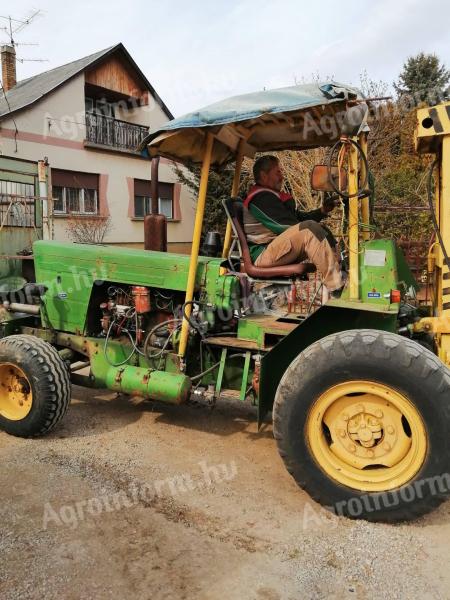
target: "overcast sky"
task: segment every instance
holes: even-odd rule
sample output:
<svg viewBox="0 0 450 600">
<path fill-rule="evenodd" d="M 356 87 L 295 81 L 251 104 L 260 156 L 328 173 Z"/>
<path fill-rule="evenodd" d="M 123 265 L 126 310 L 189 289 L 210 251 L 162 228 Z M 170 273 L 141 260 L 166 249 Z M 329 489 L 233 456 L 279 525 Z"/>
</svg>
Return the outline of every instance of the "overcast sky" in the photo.
<svg viewBox="0 0 450 600">
<path fill-rule="evenodd" d="M 18 65 L 18 78 L 22 79 L 84 56 L 117 43 L 122 42 L 168 106 L 176 116 L 229 96 L 269 88 L 287 86 L 303 80 L 310 81 L 315 74 L 358 86 L 361 71 L 366 70 L 371 78 L 391 83 L 397 77 L 405 58 L 420 51 L 435 52 L 450 68 L 450 4 L 444 0 L 360 0 L 320 1 L 282 0 L 267 2 L 260 0 L 231 0 L 225 1 L 195 0 L 114 0 L 91 2 L 84 0 L 34 0 L 38 5 L 25 0 L 16 0 L 8 5 L 12 16 L 21 20 L 38 7 L 44 12 L 16 36 L 16 42 L 38 42 L 39 46 L 17 46 L 17 56 L 25 58 L 46 58 L 48 62 L 25 62 Z M 0 10 L 1 16 L 9 15 L 5 0 Z"/>
</svg>

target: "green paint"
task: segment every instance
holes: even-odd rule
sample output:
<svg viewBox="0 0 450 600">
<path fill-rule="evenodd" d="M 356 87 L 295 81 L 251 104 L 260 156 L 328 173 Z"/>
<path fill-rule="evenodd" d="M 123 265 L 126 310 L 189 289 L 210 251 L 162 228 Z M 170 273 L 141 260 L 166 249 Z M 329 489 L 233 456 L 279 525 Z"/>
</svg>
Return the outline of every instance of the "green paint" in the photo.
<svg viewBox="0 0 450 600">
<path fill-rule="evenodd" d="M 393 309 L 398 310 L 398 304 L 390 305 L 390 291 L 399 289 L 403 291 L 412 286 L 417 289 L 417 285 L 400 249 L 396 245 L 393 240 L 377 239 L 361 244 L 359 266 L 359 279 L 360 301 L 369 307 L 377 306 L 385 310 Z M 349 300 L 349 290 L 347 287 L 342 296 L 342 300 Z"/>
<path fill-rule="evenodd" d="M 242 375 L 242 380 L 240 392 L 240 401 L 244 401 L 246 397 L 246 393 L 248 385 L 249 374 L 251 357 L 251 352 L 247 351 L 245 354 L 245 360 L 244 367 Z"/>
<path fill-rule="evenodd" d="M 249 340 L 257 342 L 259 348 L 262 348 L 264 339 L 264 330 L 261 326 L 260 320 L 258 320 L 258 317 L 254 317 L 250 316 L 239 320 L 238 325 L 238 333 L 237 337 L 241 339 Z"/>
<path fill-rule="evenodd" d="M 33 178 L 38 174 L 36 162 L 0 156 L 0 178 L 10 181 L 27 181 L 20 179 L 10 179 L 10 177 L 24 177 L 28 176 L 29 178 L 28 182 L 33 182 Z"/>
<path fill-rule="evenodd" d="M 108 281 L 120 284 L 139 285 L 177 291 L 184 291 L 186 287 L 190 260 L 190 256 L 175 254 L 149 251 L 103 245 L 90 245 L 49 241 L 37 241 L 33 247 L 35 256 L 36 276 L 38 283 L 47 285 L 49 289 L 45 296 L 45 302 L 50 323 L 54 329 L 82 333 L 85 329 L 87 311 L 92 289 L 96 282 Z M 219 277 L 219 270 L 222 260 L 199 257 L 196 284 L 197 289 L 205 285 L 206 266 L 209 266 L 209 274 L 215 273 L 219 288 L 223 278 Z M 211 288 L 215 295 L 215 286 Z"/>
<path fill-rule="evenodd" d="M 219 395 L 221 391 L 222 387 L 222 383 L 225 369 L 227 354 L 227 348 L 223 348 L 221 354 L 220 364 L 219 367 L 216 383 L 215 389 L 216 395 Z"/>
<path fill-rule="evenodd" d="M 284 331 L 276 326 L 276 321 L 269 316 L 263 315 L 255 315 L 240 319 L 238 325 L 238 338 L 254 341 L 258 344 L 258 348 L 263 349 L 265 345 L 267 335 L 272 336 L 272 342 L 275 338 L 280 338 L 280 339 L 289 333 L 288 331 Z M 301 321 L 294 316 L 288 320 L 294 324 Z"/>
<path fill-rule="evenodd" d="M 323 307 L 306 320 L 290 319 L 296 326 L 292 331 L 280 329 L 271 317 L 258 315 L 241 318 L 238 324 L 238 339 L 254 341 L 262 353 L 258 420 L 259 424 L 272 406 L 277 386 L 287 367 L 298 354 L 311 344 L 329 334 L 349 329 L 370 328 L 396 332 L 398 305 L 390 305 L 390 290 L 399 288 L 399 280 L 406 286 L 413 285 L 411 275 L 393 241 L 373 240 L 363 244 L 360 262 L 360 283 L 361 301 L 350 301 L 347 294 Z M 183 292 L 186 288 L 190 256 L 178 255 L 123 248 L 38 241 L 34 245 L 37 281 L 48 286 L 45 303 L 52 327 L 60 332 L 83 333 L 92 290 L 97 281 L 129 285 L 141 285 Z M 131 352 L 130 342 L 112 339 L 108 345 L 108 362 L 104 355 L 104 340 L 72 335 L 78 346 L 91 357 L 91 383 L 95 386 L 106 386 L 111 389 L 177 403 L 187 396 L 191 381 L 180 369 L 179 358 L 172 352 L 152 362 L 136 354 L 123 366 L 112 366 L 127 359 Z M 239 300 L 240 287 L 238 278 L 232 274 L 221 274 L 222 259 L 200 257 L 196 281 L 196 298 L 202 301 L 208 323 L 215 324 L 219 310 L 232 314 Z M 242 401 L 252 376 L 252 352 L 245 349 L 245 357 L 230 358 L 231 348 L 221 348 L 219 369 L 204 377 L 204 382 L 214 382 L 217 395 L 225 388 L 238 390 Z M 187 356 L 188 372 L 194 374 L 198 351 L 192 337 Z M 65 333 L 57 333 L 58 345 L 71 345 L 62 341 Z M 212 364 L 207 359 L 206 368 Z"/>
<path fill-rule="evenodd" d="M 173 404 L 179 404 L 184 402 L 188 399 L 191 387 L 191 381 L 186 375 L 180 374 L 169 373 L 162 371 L 154 371 L 140 367 L 126 365 L 121 367 L 109 367 L 106 372 L 104 382 L 104 387 L 116 391 L 132 395 L 138 395 L 142 397 Z"/>
</svg>

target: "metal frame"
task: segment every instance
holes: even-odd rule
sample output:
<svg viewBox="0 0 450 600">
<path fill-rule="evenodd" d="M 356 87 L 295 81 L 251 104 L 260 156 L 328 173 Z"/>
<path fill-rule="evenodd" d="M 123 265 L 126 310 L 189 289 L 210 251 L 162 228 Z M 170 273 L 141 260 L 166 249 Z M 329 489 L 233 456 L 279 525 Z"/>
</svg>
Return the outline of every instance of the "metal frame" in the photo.
<svg viewBox="0 0 450 600">
<path fill-rule="evenodd" d="M 193 300 L 200 244 L 207 191 L 212 152 L 214 143 L 214 138 L 212 133 L 206 133 L 206 139 L 204 157 L 202 166 L 195 221 L 194 228 L 190 262 L 185 300 L 185 313 L 188 318 L 192 311 L 192 304 L 187 304 Z M 184 317 L 182 324 L 178 354 L 182 359 L 185 356 L 189 334 L 189 321 Z"/>
<path fill-rule="evenodd" d="M 360 300 L 359 283 L 359 199 L 356 195 L 358 190 L 358 154 L 355 146 L 352 143 L 349 148 L 348 161 L 348 192 L 350 196 L 349 205 L 349 224 L 348 228 L 349 244 L 349 284 L 350 300 L 356 301 Z"/>
<path fill-rule="evenodd" d="M 437 170 L 438 174 L 435 196 L 435 209 L 441 235 L 448 254 L 450 250 L 450 109 L 450 102 L 436 106 L 419 109 L 417 113 L 417 123 L 415 135 L 416 150 L 421 153 L 435 153 L 437 158 L 438 166 Z M 439 242 L 435 243 L 433 252 L 437 302 L 434 308 L 434 313 L 431 317 L 423 319 L 416 325 L 416 330 L 424 330 L 435 334 L 439 357 L 445 364 L 450 365 L 450 271 L 445 261 L 443 252 Z"/>
<path fill-rule="evenodd" d="M 238 145 L 235 167 L 233 182 L 232 186 L 231 195 L 233 198 L 237 196 L 239 192 L 240 182 L 240 177 L 241 173 L 244 154 L 245 144 L 245 140 L 241 139 Z M 227 215 L 228 217 L 222 255 L 223 258 L 227 258 L 229 254 L 231 244 L 232 234 L 232 223 L 227 210 Z"/>
</svg>

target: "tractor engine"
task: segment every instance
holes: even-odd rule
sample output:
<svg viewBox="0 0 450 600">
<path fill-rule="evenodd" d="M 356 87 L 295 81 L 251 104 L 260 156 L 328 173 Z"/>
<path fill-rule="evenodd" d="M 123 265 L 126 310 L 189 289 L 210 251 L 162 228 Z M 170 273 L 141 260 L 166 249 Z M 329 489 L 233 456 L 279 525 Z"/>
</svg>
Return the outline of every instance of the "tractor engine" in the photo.
<svg viewBox="0 0 450 600">
<path fill-rule="evenodd" d="M 176 292 L 163 291 L 143 286 L 127 286 L 119 285 L 108 285 L 96 311 L 100 310 L 99 326 L 94 334 L 98 337 L 104 337 L 107 341 L 124 337 L 128 338 L 137 351 L 151 358 L 150 348 L 157 348 L 165 350 L 171 350 L 173 346 L 173 335 L 179 330 L 181 323 L 181 316 L 179 307 L 182 300 L 182 295 L 178 299 Z"/>
</svg>

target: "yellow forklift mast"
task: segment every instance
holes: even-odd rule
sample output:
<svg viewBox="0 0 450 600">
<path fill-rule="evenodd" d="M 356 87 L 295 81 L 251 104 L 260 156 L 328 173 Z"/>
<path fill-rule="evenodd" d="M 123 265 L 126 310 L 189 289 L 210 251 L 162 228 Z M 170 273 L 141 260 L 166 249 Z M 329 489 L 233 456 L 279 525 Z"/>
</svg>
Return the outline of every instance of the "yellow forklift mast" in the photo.
<svg viewBox="0 0 450 600">
<path fill-rule="evenodd" d="M 450 101 L 436 106 L 418 109 L 415 137 L 416 150 L 420 153 L 435 155 L 435 159 L 430 167 L 428 179 L 428 194 L 431 213 L 437 239 L 430 250 L 428 270 L 430 274 L 434 295 L 431 316 L 421 320 L 417 325 L 416 330 L 426 331 L 435 335 L 439 357 L 445 364 L 450 365 L 450 215 Z M 433 193 L 433 178 L 435 182 Z"/>
</svg>

